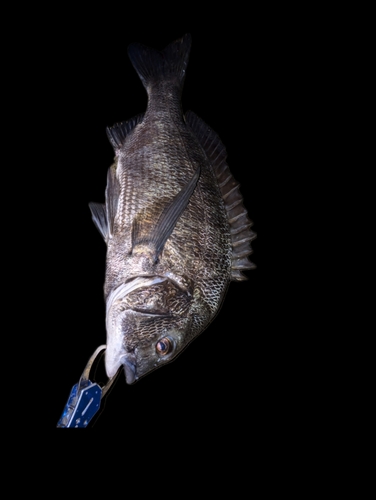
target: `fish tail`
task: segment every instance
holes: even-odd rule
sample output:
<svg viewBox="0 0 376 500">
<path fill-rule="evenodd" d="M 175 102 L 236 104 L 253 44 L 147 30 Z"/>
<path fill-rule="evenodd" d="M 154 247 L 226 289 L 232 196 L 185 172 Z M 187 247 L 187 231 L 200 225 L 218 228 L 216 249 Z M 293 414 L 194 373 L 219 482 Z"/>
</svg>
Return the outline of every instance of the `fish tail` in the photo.
<svg viewBox="0 0 376 500">
<path fill-rule="evenodd" d="M 138 43 L 133 43 L 128 46 L 128 55 L 144 86 L 148 90 L 153 83 L 164 80 L 175 81 L 182 87 L 188 62 L 191 44 L 191 34 L 186 34 L 181 38 L 171 43 L 162 51 L 157 50 Z"/>
</svg>

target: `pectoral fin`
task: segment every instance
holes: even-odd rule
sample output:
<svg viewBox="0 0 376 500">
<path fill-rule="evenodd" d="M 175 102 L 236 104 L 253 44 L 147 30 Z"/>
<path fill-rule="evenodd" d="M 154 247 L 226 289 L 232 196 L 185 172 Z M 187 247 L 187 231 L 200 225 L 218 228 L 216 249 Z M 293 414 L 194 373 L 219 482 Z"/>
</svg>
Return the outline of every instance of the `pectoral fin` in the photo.
<svg viewBox="0 0 376 500">
<path fill-rule="evenodd" d="M 139 244 L 149 244 L 153 246 L 155 250 L 154 261 L 156 262 L 159 256 L 162 251 L 167 240 L 171 234 L 178 220 L 187 206 L 190 198 L 194 191 L 200 175 L 201 169 L 199 165 L 191 179 L 181 190 L 175 197 L 171 203 L 163 210 L 155 226 L 147 236 L 140 237 L 142 230 L 142 222 L 136 220 L 133 222 L 132 235 L 132 249 Z"/>
</svg>

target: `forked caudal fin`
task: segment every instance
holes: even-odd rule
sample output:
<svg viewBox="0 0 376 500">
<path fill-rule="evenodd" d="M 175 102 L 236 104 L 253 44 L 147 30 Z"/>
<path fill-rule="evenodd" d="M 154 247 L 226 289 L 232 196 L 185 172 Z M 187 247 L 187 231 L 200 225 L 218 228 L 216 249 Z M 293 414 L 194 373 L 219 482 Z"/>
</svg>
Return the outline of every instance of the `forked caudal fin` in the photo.
<svg viewBox="0 0 376 500">
<path fill-rule="evenodd" d="M 183 84 L 191 46 L 191 34 L 186 34 L 181 38 L 171 43 L 162 51 L 157 50 L 138 43 L 132 43 L 128 48 L 128 55 L 142 82 L 145 88 L 148 89 L 149 85 L 160 80 L 176 80 L 182 86 Z"/>
</svg>

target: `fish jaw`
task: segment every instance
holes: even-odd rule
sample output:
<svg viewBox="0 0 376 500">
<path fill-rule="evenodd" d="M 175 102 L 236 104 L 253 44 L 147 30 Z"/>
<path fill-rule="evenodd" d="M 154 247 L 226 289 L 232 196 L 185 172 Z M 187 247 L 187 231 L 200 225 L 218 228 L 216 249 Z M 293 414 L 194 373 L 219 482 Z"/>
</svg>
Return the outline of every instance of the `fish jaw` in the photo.
<svg viewBox="0 0 376 500">
<path fill-rule="evenodd" d="M 127 383 L 131 384 L 138 380 L 136 357 L 133 352 L 129 352 L 125 347 L 124 338 L 124 328 L 121 324 L 125 314 L 122 303 L 126 296 L 138 289 L 142 287 L 149 286 L 163 282 L 168 278 L 159 276 L 148 276 L 146 277 L 137 277 L 117 287 L 109 294 L 106 304 L 106 320 L 107 338 L 105 358 L 105 366 L 107 377 L 112 378 L 123 364 Z"/>
<path fill-rule="evenodd" d="M 118 350 L 114 349 L 110 350 L 107 347 L 105 358 L 105 365 L 106 371 L 108 378 L 112 378 L 117 372 L 121 366 L 123 366 L 125 374 L 127 384 L 133 384 L 138 378 L 137 373 L 136 362 L 135 357 L 131 354 L 121 353 L 122 349 Z"/>
<path fill-rule="evenodd" d="M 168 316 L 141 313 L 128 309 L 122 310 L 118 309 L 113 312 L 115 328 L 111 329 L 107 332 L 107 347 L 105 361 L 106 372 L 109 378 L 114 376 L 123 366 L 127 385 L 133 384 L 146 375 L 172 361 L 181 351 L 187 343 L 187 336 L 191 330 L 191 319 L 187 315 L 179 319 Z"/>
<path fill-rule="evenodd" d="M 124 343 L 124 333 L 118 318 L 123 316 L 123 314 L 119 314 L 115 310 L 113 317 L 114 321 L 109 323 L 113 325 L 107 331 L 107 344 L 105 356 L 105 367 L 108 378 L 112 378 L 118 372 L 119 368 L 123 366 L 127 384 L 132 384 L 137 381 L 138 377 L 137 370 L 137 362 L 135 354 L 132 352 L 128 352 Z"/>
<path fill-rule="evenodd" d="M 119 368 L 123 366 L 127 384 L 133 384 L 138 378 L 137 374 L 136 359 L 135 355 L 132 353 L 127 351 L 124 344 L 124 335 L 121 324 L 117 319 L 123 315 L 115 314 L 118 312 L 114 310 L 114 314 L 109 316 L 114 320 L 107 322 L 108 329 L 107 330 L 107 345 L 105 355 L 105 367 L 108 378 L 111 378 L 115 376 L 119 369 Z"/>
<path fill-rule="evenodd" d="M 112 378 L 117 372 L 122 365 L 127 365 L 128 367 L 129 377 L 128 375 L 129 380 L 136 378 L 131 376 L 132 371 L 135 375 L 135 369 L 133 370 L 130 369 L 131 363 L 125 363 L 126 356 L 126 352 L 123 346 L 123 336 L 120 327 L 119 329 L 115 324 L 114 328 L 107 329 L 107 342 L 105 356 L 105 367 L 108 378 Z M 125 371 L 126 377 L 127 379 L 127 371 Z"/>
<path fill-rule="evenodd" d="M 122 358 L 122 363 L 124 367 L 125 375 L 127 384 L 131 385 L 132 384 L 138 379 L 135 360 L 134 360 L 133 356 L 127 356 L 127 355 Z"/>
</svg>

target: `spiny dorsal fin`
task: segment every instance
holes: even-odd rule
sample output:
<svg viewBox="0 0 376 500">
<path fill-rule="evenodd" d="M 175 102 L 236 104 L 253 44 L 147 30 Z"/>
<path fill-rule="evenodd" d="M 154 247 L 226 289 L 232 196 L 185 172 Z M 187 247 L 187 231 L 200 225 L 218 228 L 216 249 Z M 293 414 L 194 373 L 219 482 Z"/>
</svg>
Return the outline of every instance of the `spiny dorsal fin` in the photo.
<svg viewBox="0 0 376 500">
<path fill-rule="evenodd" d="M 233 252 L 232 255 L 232 270 L 231 279 L 235 281 L 247 280 L 247 277 L 240 271 L 254 269 L 256 266 L 246 258 L 252 253 L 251 242 L 257 235 L 250 230 L 252 223 L 243 204 L 243 199 L 239 191 L 240 184 L 234 179 L 226 162 L 227 155 L 225 147 L 217 135 L 205 122 L 192 112 L 188 111 L 185 116 L 186 122 L 192 129 L 204 150 L 211 164 L 217 179 L 225 205 L 230 226 Z"/>
<path fill-rule="evenodd" d="M 156 262 L 167 240 L 171 234 L 179 218 L 185 209 L 196 186 L 200 175 L 201 170 L 199 166 L 190 180 L 181 190 L 172 201 L 162 212 L 156 224 L 150 233 L 146 235 L 142 235 L 143 232 L 142 223 L 136 219 L 134 220 L 132 230 L 132 249 L 139 244 L 151 244 L 154 250 L 154 262 Z"/>
<path fill-rule="evenodd" d="M 107 127 L 106 130 L 107 136 L 115 151 L 115 152 L 122 147 L 126 138 L 129 134 L 138 124 L 142 122 L 145 113 L 142 113 L 127 121 L 113 125 L 112 127 Z"/>
<path fill-rule="evenodd" d="M 191 38 L 190 34 L 186 34 L 181 38 L 168 45 L 165 49 L 161 51 L 151 48 L 139 43 L 133 43 L 128 46 L 128 55 L 142 82 L 145 88 L 148 89 L 150 84 L 156 81 L 169 80 L 176 80 L 181 87 L 184 81 L 186 69 L 188 62 L 191 44 Z"/>
</svg>

